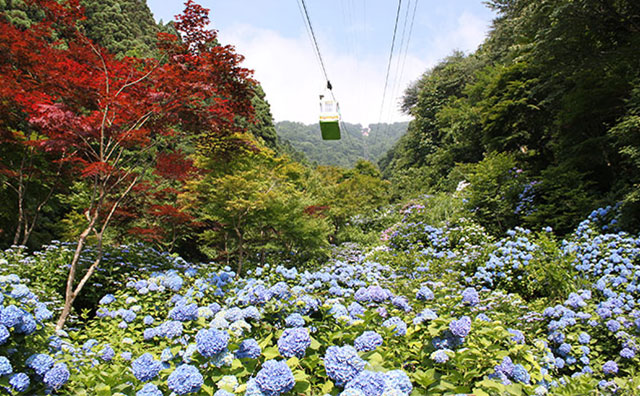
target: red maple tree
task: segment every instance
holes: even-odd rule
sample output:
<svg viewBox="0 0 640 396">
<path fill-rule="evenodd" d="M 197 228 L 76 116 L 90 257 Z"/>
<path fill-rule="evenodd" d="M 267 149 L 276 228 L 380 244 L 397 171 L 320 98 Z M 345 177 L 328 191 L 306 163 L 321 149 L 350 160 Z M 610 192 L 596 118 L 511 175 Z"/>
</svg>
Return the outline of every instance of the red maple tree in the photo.
<svg viewBox="0 0 640 396">
<path fill-rule="evenodd" d="M 209 11 L 188 0 L 175 25 L 180 37 L 162 33 L 158 37 L 158 46 L 162 55 L 160 59 L 118 59 L 88 39 L 77 27 L 77 23 L 83 16 L 78 0 L 71 0 L 61 3 L 51 0 L 34 0 L 47 16 L 42 22 L 27 30 L 17 29 L 0 16 L 0 112 L 26 117 L 30 127 L 43 137 L 37 144 L 73 167 L 75 178 L 84 182 L 90 197 L 83 212 L 87 222 L 78 239 L 75 253 L 69 269 L 64 307 L 56 327 L 62 329 L 75 299 L 101 262 L 103 236 L 113 217 L 138 184 L 157 167 L 154 177 L 172 177 L 183 170 L 172 168 L 184 164 L 181 152 L 171 148 L 183 139 L 197 137 L 203 142 L 212 141 L 211 137 L 229 137 L 225 142 L 231 147 L 240 143 L 232 137 L 241 130 L 238 119 L 251 119 L 253 112 L 251 101 L 252 85 L 251 72 L 239 65 L 243 58 L 230 46 L 222 46 L 217 43 L 216 31 L 207 30 Z M 98 256 L 80 279 L 76 280 L 79 260 L 89 235 L 96 236 Z M 161 216 L 175 216 L 173 209 L 162 206 L 153 209 Z"/>
</svg>

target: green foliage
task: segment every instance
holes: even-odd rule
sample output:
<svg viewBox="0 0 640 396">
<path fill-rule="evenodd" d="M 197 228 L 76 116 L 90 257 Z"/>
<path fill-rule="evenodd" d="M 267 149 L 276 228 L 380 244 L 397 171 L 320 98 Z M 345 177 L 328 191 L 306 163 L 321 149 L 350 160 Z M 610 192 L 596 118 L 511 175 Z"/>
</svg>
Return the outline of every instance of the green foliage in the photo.
<svg viewBox="0 0 640 396">
<path fill-rule="evenodd" d="M 82 0 L 81 3 L 84 7 L 87 18 L 82 24 L 86 32 L 87 37 L 98 43 L 120 57 L 125 56 L 147 57 L 152 56 L 156 53 L 156 35 L 161 29 L 156 23 L 145 1 L 135 0 Z"/>
<path fill-rule="evenodd" d="M 200 234 L 203 252 L 212 258 L 223 258 L 228 261 L 231 255 L 237 259 L 239 273 L 246 257 L 257 258 L 263 264 L 266 254 L 288 257 L 296 253 L 299 260 L 321 255 L 328 244 L 329 227 L 325 219 L 307 208 L 313 206 L 313 202 L 305 191 L 305 174 L 309 171 L 286 157 L 275 157 L 271 150 L 264 148 L 256 153 L 248 153 L 225 164 L 214 158 L 199 158 L 200 165 L 207 171 L 205 176 L 190 183 L 187 200 L 191 201 L 198 220 L 207 225 Z"/>
<path fill-rule="evenodd" d="M 638 197 L 637 131 L 639 62 L 636 54 L 640 39 L 640 30 L 636 21 L 640 8 L 638 2 L 627 0 L 619 1 L 603 6 L 601 2 L 590 0 L 520 0 L 508 1 L 496 0 L 488 3 L 498 14 L 488 38 L 476 53 L 466 56 L 454 53 L 426 73 L 405 92 L 404 110 L 414 116 L 407 133 L 380 162 L 383 174 L 399 186 L 394 198 L 441 190 L 453 192 L 452 175 L 456 176 L 458 163 L 476 164 L 491 152 L 510 153 L 518 167 L 540 184 L 533 205 L 539 207 L 537 213 L 526 218 L 527 224 L 536 227 L 552 225 L 563 233 L 574 227 L 583 215 L 586 202 L 624 201 L 628 215 L 624 226 L 630 230 L 637 229 Z M 506 220 L 499 215 L 491 228 L 505 230 L 498 222 Z M 412 176 L 418 181 L 417 186 L 410 184 Z"/>
<path fill-rule="evenodd" d="M 327 208 L 327 215 L 332 222 L 335 230 L 340 231 L 342 227 L 348 223 L 349 219 L 359 215 L 367 215 L 381 208 L 388 203 L 389 182 L 381 179 L 380 172 L 369 161 L 359 160 L 355 167 L 349 170 L 327 166 L 321 166 L 316 169 L 315 191 L 319 198 L 320 205 Z"/>
<path fill-rule="evenodd" d="M 480 224 L 495 235 L 503 233 L 517 224 L 518 217 L 515 212 L 520 194 L 523 190 L 525 182 L 522 170 L 517 168 L 515 160 L 513 156 L 501 153 L 488 154 L 482 161 L 475 164 L 460 165 L 459 171 L 470 184 L 461 192 L 466 201 L 465 206 L 471 211 Z"/>
<path fill-rule="evenodd" d="M 604 200 L 596 195 L 591 188 L 592 182 L 584 179 L 584 175 L 575 170 L 571 170 L 566 167 L 549 167 L 541 173 L 541 182 L 535 186 L 535 192 L 537 196 L 535 207 L 533 211 L 524 217 L 525 222 L 533 225 L 544 224 L 550 226 L 555 230 L 562 234 L 569 232 L 579 220 L 585 217 L 593 207 L 601 205 Z"/>
</svg>

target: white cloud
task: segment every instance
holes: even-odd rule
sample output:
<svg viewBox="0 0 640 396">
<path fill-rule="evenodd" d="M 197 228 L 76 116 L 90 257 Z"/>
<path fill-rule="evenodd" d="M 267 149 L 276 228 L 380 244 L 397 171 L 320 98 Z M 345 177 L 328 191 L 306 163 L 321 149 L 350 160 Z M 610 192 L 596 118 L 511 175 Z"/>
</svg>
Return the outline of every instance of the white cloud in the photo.
<svg viewBox="0 0 640 396">
<path fill-rule="evenodd" d="M 354 54 L 340 53 L 328 45 L 321 49 L 336 96 L 340 103 L 344 121 L 363 124 L 404 120 L 408 119 L 397 110 L 397 104 L 406 86 L 455 49 L 471 51 L 484 39 L 487 28 L 485 21 L 465 12 L 457 19 L 457 25 L 450 31 L 444 31 L 436 37 L 430 38 L 422 56 L 411 52 L 407 55 L 404 69 L 400 81 L 397 60 L 397 50 L 392 64 L 385 106 L 381 118 L 380 111 L 388 53 L 378 57 L 357 58 Z M 255 78 L 262 84 L 276 121 L 287 120 L 312 123 L 317 121 L 318 95 L 324 88 L 324 78 L 308 37 L 304 34 L 294 37 L 286 37 L 275 31 L 246 25 L 237 25 L 232 28 L 227 27 L 219 33 L 221 42 L 234 44 L 239 52 L 246 57 L 244 65 L 255 70 Z"/>
</svg>

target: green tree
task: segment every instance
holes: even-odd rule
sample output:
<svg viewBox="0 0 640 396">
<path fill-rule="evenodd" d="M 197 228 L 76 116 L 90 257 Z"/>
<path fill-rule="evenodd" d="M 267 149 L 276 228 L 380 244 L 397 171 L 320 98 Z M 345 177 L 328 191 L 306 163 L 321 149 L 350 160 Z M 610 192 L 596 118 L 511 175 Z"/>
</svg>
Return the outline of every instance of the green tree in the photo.
<svg viewBox="0 0 640 396">
<path fill-rule="evenodd" d="M 304 189 L 307 169 L 283 156 L 278 157 L 269 148 L 262 148 L 256 152 L 248 152 L 244 155 L 223 163 L 216 157 L 200 157 L 196 163 L 208 172 L 200 179 L 190 183 L 187 194 L 193 208 L 197 208 L 198 219 L 207 226 L 200 234 L 202 251 L 211 258 L 234 258 L 237 262 L 237 273 L 240 274 L 248 257 L 263 262 L 268 253 L 289 257 L 292 253 L 302 257 L 310 257 L 322 254 L 328 243 L 327 239 L 329 228 L 326 220 L 305 209 L 314 204 Z"/>
</svg>

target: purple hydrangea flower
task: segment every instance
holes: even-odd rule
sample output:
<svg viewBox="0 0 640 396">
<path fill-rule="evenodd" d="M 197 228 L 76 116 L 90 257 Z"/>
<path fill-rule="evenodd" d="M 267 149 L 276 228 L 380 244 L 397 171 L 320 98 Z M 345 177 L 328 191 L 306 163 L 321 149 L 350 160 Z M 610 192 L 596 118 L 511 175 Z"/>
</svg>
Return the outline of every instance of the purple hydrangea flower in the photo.
<svg viewBox="0 0 640 396">
<path fill-rule="evenodd" d="M 459 319 L 452 321 L 449 326 L 449 329 L 453 335 L 461 338 L 465 338 L 469 334 L 471 327 L 471 320 L 468 316 L 464 316 Z"/>
</svg>

